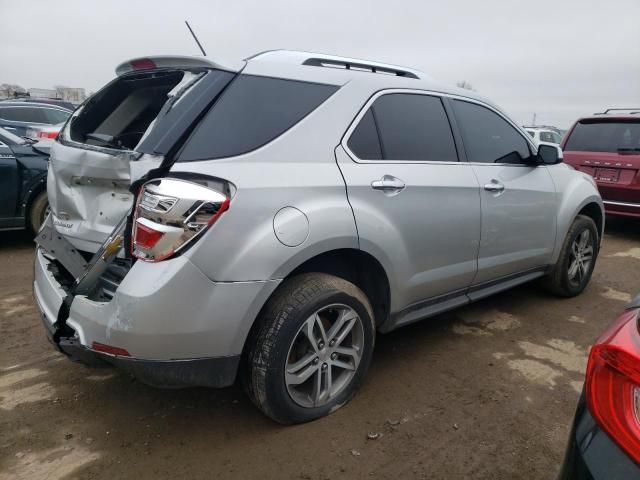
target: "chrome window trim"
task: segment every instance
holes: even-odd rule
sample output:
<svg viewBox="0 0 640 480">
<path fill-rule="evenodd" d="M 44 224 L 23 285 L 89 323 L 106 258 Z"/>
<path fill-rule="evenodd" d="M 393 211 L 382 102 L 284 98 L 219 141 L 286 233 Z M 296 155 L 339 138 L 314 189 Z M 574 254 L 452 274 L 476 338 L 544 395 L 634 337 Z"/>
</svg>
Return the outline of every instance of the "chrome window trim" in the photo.
<svg viewBox="0 0 640 480">
<path fill-rule="evenodd" d="M 492 111 L 510 124 L 525 140 L 530 147 L 533 153 L 537 153 L 537 146 L 526 132 L 514 122 L 507 117 L 498 110 L 490 105 L 476 99 L 459 95 L 430 90 L 401 88 L 381 89 L 373 94 L 359 111 L 352 121 L 342 137 L 340 145 L 355 163 L 368 164 L 424 164 L 447 165 L 487 165 L 521 167 L 531 168 L 545 165 L 535 165 L 504 163 L 491 163 L 471 162 L 462 160 L 454 161 L 402 160 L 395 161 L 393 160 L 370 160 L 360 159 L 348 146 L 348 141 L 362 118 L 366 113 L 372 104 L 379 98 L 384 95 L 400 93 L 424 95 L 463 101 L 476 104 Z"/>
</svg>

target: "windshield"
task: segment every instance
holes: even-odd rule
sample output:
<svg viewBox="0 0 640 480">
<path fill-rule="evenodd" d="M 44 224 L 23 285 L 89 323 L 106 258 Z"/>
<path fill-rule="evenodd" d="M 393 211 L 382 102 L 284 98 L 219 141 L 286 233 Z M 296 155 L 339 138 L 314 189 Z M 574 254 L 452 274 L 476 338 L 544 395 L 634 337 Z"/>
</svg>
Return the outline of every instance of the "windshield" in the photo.
<svg viewBox="0 0 640 480">
<path fill-rule="evenodd" d="M 571 133 L 564 148 L 567 151 L 579 151 L 625 153 L 627 152 L 640 154 L 640 119 L 636 120 L 634 119 L 624 120 L 618 119 L 616 120 L 594 120 L 583 121 L 577 124 Z"/>
<path fill-rule="evenodd" d="M 6 143 L 17 144 L 24 144 L 29 143 L 24 139 L 22 138 L 17 136 L 10 132 L 2 128 L 0 128 L 0 140 Z"/>
</svg>

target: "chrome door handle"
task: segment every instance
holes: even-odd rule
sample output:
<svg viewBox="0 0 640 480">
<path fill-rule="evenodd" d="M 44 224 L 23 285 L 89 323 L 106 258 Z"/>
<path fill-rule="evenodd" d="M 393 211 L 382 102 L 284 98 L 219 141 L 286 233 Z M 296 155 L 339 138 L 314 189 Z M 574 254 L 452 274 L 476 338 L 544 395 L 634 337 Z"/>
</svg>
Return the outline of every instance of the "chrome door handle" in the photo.
<svg viewBox="0 0 640 480">
<path fill-rule="evenodd" d="M 380 190 L 387 194 L 397 194 L 405 188 L 405 183 L 401 180 L 395 177 L 388 175 L 384 175 L 381 180 L 376 180 L 371 182 L 371 187 L 376 190 Z"/>
<path fill-rule="evenodd" d="M 495 180 L 492 180 L 491 183 L 485 184 L 484 187 L 485 190 L 491 192 L 501 192 L 505 189 L 504 185 L 499 182 Z"/>
</svg>

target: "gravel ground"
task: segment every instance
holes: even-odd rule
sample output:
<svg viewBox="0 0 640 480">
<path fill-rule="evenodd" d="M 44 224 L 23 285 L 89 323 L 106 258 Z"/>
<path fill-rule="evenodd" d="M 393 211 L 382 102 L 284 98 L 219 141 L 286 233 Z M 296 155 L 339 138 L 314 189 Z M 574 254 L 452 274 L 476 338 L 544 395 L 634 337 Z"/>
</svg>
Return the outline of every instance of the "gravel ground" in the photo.
<svg viewBox="0 0 640 480">
<path fill-rule="evenodd" d="M 602 251 L 590 287 L 577 299 L 556 299 L 532 284 L 380 337 L 367 382 L 352 402 L 330 417 L 305 425 L 283 428 L 256 412 L 239 387 L 224 389 L 157 390 L 138 383 L 125 374 L 111 369 L 92 370 L 70 362 L 47 344 L 31 295 L 33 244 L 25 233 L 0 232 L 0 479 L 123 478 L 243 478 L 313 479 L 396 478 L 551 479 L 558 471 L 578 395 L 581 390 L 589 345 L 640 289 L 640 221 L 609 219 Z"/>
</svg>

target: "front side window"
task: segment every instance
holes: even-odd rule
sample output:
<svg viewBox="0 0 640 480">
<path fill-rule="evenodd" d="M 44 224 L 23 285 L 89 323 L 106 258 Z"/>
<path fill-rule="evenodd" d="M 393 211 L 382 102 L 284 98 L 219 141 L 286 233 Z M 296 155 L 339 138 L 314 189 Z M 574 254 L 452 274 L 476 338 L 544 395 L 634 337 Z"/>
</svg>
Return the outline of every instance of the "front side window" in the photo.
<svg viewBox="0 0 640 480">
<path fill-rule="evenodd" d="M 468 161 L 478 163 L 511 163 L 515 164 L 524 163 L 531 155 L 527 141 L 509 122 L 488 108 L 469 102 L 458 100 L 453 100 L 453 107 L 458 125 L 459 125 Z"/>
<path fill-rule="evenodd" d="M 441 98 L 427 95 L 406 93 L 385 94 L 378 98 L 363 117 L 347 142 L 350 150 L 359 158 L 365 160 L 408 161 L 435 161 L 452 162 L 458 160 L 453 135 Z"/>
<path fill-rule="evenodd" d="M 336 86 L 284 79 L 247 75 L 241 75 L 232 82 L 198 125 L 179 156 L 178 161 L 191 161 L 231 157 L 252 151 L 270 142 L 292 127 L 313 111 L 339 88 Z"/>
</svg>

